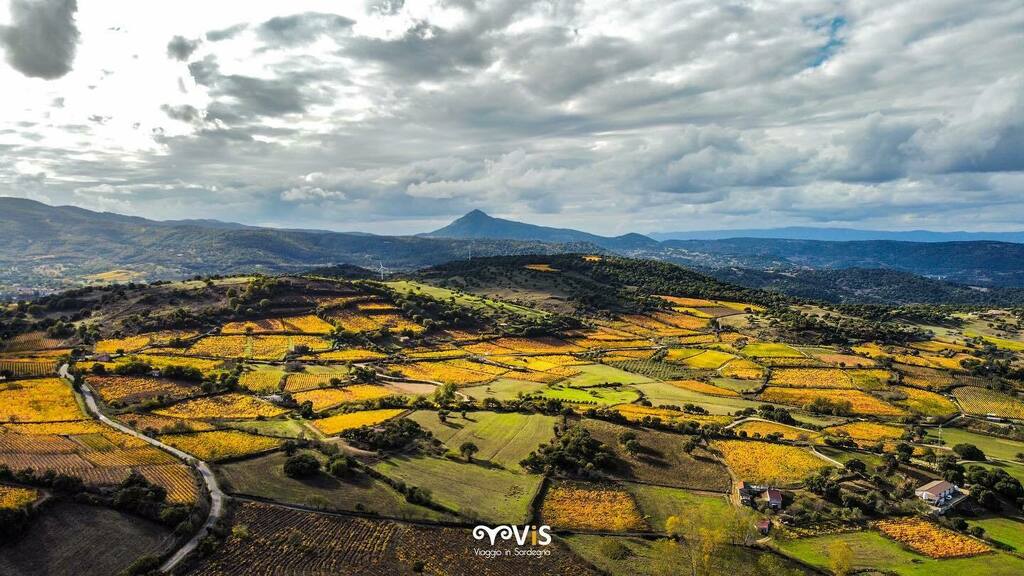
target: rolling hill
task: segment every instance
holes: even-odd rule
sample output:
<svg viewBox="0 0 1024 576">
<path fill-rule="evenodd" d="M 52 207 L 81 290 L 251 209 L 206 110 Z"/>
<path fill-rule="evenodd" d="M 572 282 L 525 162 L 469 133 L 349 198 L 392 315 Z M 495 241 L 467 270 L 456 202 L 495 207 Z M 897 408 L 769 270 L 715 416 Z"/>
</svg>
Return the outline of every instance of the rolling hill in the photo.
<svg viewBox="0 0 1024 576">
<path fill-rule="evenodd" d="M 749 288 L 762 288 L 800 297 L 833 302 L 991 304 L 1015 305 L 1021 301 L 1017 288 L 1024 287 L 1024 244 L 985 241 L 924 243 L 882 240 L 839 242 L 832 241 L 740 238 L 715 240 L 669 240 L 661 242 L 635 233 L 609 238 L 575 230 L 544 227 L 496 218 L 476 210 L 432 233 L 414 236 L 389 236 L 316 230 L 274 229 L 208 220 L 158 221 L 67 206 L 56 207 L 25 199 L 0 197 L 0 296 L 23 297 L 86 284 L 174 279 L 207 274 L 261 273 L 278 274 L 336 265 L 356 265 L 375 270 L 382 264 L 390 271 L 408 271 L 472 257 L 537 254 L 611 253 L 674 263 Z"/>
<path fill-rule="evenodd" d="M 0 282 L 0 292 L 19 294 L 53 290 L 111 278 L 118 281 L 171 279 L 200 274 L 226 274 L 242 272 L 278 273 L 334 264 L 351 264 L 375 268 L 381 263 L 391 270 L 411 269 L 467 257 L 471 244 L 466 240 L 409 236 L 382 236 L 307 230 L 283 230 L 204 221 L 163 222 L 111 213 L 101 213 L 68 206 L 56 207 L 25 199 L 0 198 Z M 473 240 L 472 254 L 483 255 L 601 251 L 593 244 L 502 240 Z"/>
</svg>

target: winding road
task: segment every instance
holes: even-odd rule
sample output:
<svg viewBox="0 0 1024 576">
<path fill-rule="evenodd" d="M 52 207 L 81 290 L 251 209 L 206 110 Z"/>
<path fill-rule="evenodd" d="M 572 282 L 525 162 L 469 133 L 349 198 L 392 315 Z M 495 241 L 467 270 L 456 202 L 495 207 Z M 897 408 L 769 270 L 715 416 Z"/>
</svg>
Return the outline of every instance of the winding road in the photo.
<svg viewBox="0 0 1024 576">
<path fill-rule="evenodd" d="M 225 497 L 211 469 L 207 463 L 175 448 L 110 419 L 101 412 L 92 390 L 87 383 L 83 383 L 80 387 L 88 411 L 100 421 L 120 431 L 135 437 L 172 454 L 198 470 L 211 499 L 210 511 L 205 522 L 199 531 L 188 541 L 165 561 L 160 570 L 165 573 L 173 571 L 187 555 L 197 548 L 202 539 L 207 535 L 214 524 L 223 516 Z M 75 377 L 68 372 L 68 364 L 63 364 L 58 372 L 61 377 L 73 383 Z"/>
</svg>

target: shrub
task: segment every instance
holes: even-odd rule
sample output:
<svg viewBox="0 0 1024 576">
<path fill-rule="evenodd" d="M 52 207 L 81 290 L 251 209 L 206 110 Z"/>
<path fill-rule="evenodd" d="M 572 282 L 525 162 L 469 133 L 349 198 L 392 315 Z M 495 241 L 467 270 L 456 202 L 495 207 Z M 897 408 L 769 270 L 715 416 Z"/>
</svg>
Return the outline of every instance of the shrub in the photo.
<svg viewBox="0 0 1024 576">
<path fill-rule="evenodd" d="M 599 545 L 599 552 L 606 557 L 613 560 L 622 560 L 631 555 L 630 549 L 617 540 L 607 539 L 603 539 Z"/>
<path fill-rule="evenodd" d="M 308 477 L 316 474 L 320 471 L 321 465 L 319 461 L 314 456 L 307 454 L 298 454 L 288 458 L 284 465 L 284 471 L 287 476 L 294 478 L 299 478 Z"/>
</svg>

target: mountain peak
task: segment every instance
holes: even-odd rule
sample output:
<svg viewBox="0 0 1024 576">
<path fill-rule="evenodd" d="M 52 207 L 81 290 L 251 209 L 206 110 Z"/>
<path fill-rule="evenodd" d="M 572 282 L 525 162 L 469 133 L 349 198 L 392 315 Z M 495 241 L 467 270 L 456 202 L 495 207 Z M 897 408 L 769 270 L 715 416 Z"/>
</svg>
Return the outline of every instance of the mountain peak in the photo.
<svg viewBox="0 0 1024 576">
<path fill-rule="evenodd" d="M 560 243 L 584 242 L 591 243 L 606 249 L 633 249 L 658 245 L 656 241 L 639 234 L 629 234 L 618 237 L 606 237 L 571 229 L 547 227 L 493 217 L 478 209 L 474 209 L 446 226 L 423 235 L 429 237 L 470 239 L 479 238 Z"/>
<path fill-rule="evenodd" d="M 474 209 L 452 222 L 485 222 L 494 220 L 496 219 L 479 209 Z"/>
</svg>

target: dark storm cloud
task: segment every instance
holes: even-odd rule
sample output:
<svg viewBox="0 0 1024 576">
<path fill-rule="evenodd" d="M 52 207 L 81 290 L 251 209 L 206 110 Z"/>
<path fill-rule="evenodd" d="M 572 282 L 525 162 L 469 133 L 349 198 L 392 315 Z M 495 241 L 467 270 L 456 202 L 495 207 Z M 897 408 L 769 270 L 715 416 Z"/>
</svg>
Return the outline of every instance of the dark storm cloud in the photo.
<svg viewBox="0 0 1024 576">
<path fill-rule="evenodd" d="M 195 51 L 199 47 L 200 40 L 191 40 L 177 34 L 170 40 L 167 46 L 167 54 L 170 58 L 181 61 L 186 61 Z"/>
<path fill-rule="evenodd" d="M 263 22 L 257 29 L 257 34 L 269 47 L 292 46 L 299 46 L 309 44 L 316 41 L 322 35 L 330 36 L 347 33 L 355 22 L 348 18 L 334 14 L 309 12 L 287 16 L 276 17 Z"/>
<path fill-rule="evenodd" d="M 12 0 L 10 7 L 12 26 L 0 26 L 0 42 L 6 53 L 7 63 L 26 76 L 47 79 L 55 79 L 63 76 L 71 70 L 80 34 L 73 18 L 78 6 L 75 0 Z"/>
</svg>

